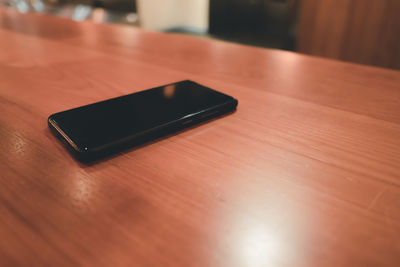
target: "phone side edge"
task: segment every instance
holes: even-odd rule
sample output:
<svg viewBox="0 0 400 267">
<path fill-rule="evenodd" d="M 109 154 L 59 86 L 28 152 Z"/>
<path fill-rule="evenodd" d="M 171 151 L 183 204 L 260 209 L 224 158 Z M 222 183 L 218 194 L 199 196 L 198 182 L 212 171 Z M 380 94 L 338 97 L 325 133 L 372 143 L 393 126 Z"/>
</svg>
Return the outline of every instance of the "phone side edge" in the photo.
<svg viewBox="0 0 400 267">
<path fill-rule="evenodd" d="M 48 117 L 48 125 L 49 127 L 55 135 L 63 140 L 66 145 L 77 155 L 80 155 L 85 154 L 85 150 L 82 149 L 69 137 L 68 136 L 58 125 L 54 117 L 55 114 L 53 114 Z"/>
</svg>

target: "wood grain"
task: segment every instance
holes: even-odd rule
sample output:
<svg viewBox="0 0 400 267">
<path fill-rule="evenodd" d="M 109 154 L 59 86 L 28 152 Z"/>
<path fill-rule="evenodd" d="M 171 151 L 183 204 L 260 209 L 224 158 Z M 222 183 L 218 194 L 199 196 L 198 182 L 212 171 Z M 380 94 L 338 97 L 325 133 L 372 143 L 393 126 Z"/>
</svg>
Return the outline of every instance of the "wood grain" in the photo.
<svg viewBox="0 0 400 267">
<path fill-rule="evenodd" d="M 32 14 L 21 15 L 12 10 L 0 9 L 0 266 L 392 266 L 399 266 L 400 257 L 400 72 L 311 57 L 288 52 L 256 48 L 171 34 L 151 33 L 123 26 L 94 24 Z M 46 125 L 47 116 L 58 111 L 183 79 L 191 79 L 231 95 L 239 100 L 238 112 L 152 144 L 125 152 L 93 165 L 83 165 L 74 160 L 58 140 L 52 136 Z"/>
<path fill-rule="evenodd" d="M 400 20 L 398 15 L 400 11 L 400 1 L 396 0 L 302 0 L 298 35 L 297 49 L 299 52 L 364 64 L 372 65 L 396 69 L 400 69 Z"/>
</svg>

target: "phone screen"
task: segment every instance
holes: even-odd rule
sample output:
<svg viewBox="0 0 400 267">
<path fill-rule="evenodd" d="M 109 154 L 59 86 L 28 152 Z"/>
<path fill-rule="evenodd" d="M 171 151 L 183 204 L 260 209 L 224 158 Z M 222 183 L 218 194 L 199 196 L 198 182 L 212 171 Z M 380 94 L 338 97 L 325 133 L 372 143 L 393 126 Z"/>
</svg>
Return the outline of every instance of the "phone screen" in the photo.
<svg viewBox="0 0 400 267">
<path fill-rule="evenodd" d="M 235 100 L 229 96 L 198 84 L 190 81 L 184 81 L 163 86 L 127 95 L 54 114 L 48 118 L 55 122 L 58 128 L 81 149 L 88 150 L 94 149 L 137 134 L 142 134 L 153 129 L 190 116 L 197 113 L 202 112 Z"/>
</svg>

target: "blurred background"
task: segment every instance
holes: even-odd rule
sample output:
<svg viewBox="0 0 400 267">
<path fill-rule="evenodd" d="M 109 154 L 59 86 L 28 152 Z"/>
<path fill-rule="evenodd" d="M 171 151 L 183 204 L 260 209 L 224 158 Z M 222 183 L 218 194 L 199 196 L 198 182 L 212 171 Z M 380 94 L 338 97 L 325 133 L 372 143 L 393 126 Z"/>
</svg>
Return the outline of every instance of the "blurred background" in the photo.
<svg viewBox="0 0 400 267">
<path fill-rule="evenodd" d="M 204 38 L 218 39 L 248 45 L 288 50 L 313 55 L 364 64 L 396 69 L 400 69 L 400 0 L 0 0 L 0 6 L 16 9 L 21 13 L 32 12 L 45 13 L 68 18 L 78 21 L 88 20 L 97 23 L 119 23 L 143 28 L 147 30 L 186 34 Z"/>
</svg>

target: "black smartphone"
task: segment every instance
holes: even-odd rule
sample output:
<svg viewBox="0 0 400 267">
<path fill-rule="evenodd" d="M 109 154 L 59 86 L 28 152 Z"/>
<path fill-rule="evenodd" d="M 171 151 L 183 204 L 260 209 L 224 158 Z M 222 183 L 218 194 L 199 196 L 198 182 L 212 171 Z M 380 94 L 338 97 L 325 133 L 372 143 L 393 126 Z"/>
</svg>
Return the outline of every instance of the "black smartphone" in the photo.
<svg viewBox="0 0 400 267">
<path fill-rule="evenodd" d="M 48 119 L 48 124 L 50 128 L 67 146 L 80 161 L 93 161 L 127 148 L 154 140 L 216 117 L 232 112 L 236 109 L 238 101 L 232 97 L 201 85 L 192 81 L 187 80 L 138 92 L 53 114 Z"/>
</svg>

